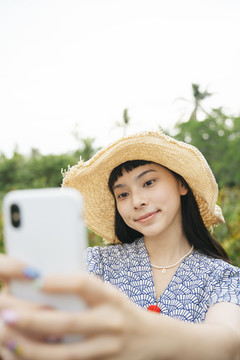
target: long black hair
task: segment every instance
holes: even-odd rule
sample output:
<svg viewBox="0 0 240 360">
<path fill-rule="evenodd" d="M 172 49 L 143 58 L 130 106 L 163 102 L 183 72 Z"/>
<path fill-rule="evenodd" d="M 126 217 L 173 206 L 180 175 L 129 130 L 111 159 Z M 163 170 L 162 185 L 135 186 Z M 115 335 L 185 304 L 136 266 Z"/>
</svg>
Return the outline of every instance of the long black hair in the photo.
<svg viewBox="0 0 240 360">
<path fill-rule="evenodd" d="M 184 233 L 190 244 L 194 246 L 195 250 L 198 250 L 202 253 L 211 257 L 225 260 L 225 261 L 229 262 L 229 258 L 226 252 L 219 242 L 213 237 L 206 227 L 201 216 L 197 202 L 191 189 L 185 180 L 182 176 L 168 169 L 173 175 L 173 176 L 185 186 L 188 191 L 186 195 L 181 196 L 182 224 Z M 110 190 L 114 197 L 115 203 L 115 232 L 118 239 L 123 243 L 131 243 L 143 236 L 143 234 L 129 227 L 124 221 L 117 210 L 116 201 L 113 191 L 113 185 L 121 175 L 122 176 L 124 170 L 129 172 L 133 169 L 146 164 L 154 163 L 150 161 L 140 160 L 134 160 L 132 161 L 128 161 L 115 168 L 110 175 L 108 185 Z"/>
</svg>

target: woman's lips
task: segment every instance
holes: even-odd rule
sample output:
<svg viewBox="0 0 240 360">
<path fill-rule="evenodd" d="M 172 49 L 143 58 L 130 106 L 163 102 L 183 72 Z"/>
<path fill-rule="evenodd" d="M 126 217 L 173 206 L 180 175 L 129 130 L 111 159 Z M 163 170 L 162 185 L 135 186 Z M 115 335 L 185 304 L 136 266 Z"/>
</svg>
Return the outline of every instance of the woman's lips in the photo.
<svg viewBox="0 0 240 360">
<path fill-rule="evenodd" d="M 152 219 L 157 215 L 160 210 L 157 211 L 148 213 L 142 216 L 135 220 L 136 221 L 143 223 L 148 221 Z"/>
</svg>

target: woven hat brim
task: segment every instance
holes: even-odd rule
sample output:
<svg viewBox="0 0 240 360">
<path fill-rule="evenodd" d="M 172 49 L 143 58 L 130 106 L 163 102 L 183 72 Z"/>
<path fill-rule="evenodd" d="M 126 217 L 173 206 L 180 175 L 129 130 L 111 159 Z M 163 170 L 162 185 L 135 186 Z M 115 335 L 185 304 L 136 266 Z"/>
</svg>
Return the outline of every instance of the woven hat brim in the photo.
<svg viewBox="0 0 240 360">
<path fill-rule="evenodd" d="M 93 231 L 104 239 L 108 244 L 117 241 L 114 229 L 115 213 L 114 199 L 108 187 L 108 179 L 113 169 L 120 164 L 130 160 L 147 160 L 160 164 L 181 175 L 187 182 L 191 188 L 197 201 L 204 223 L 207 228 L 220 222 L 225 222 L 221 210 L 216 204 L 218 193 L 218 187 L 213 174 L 206 160 L 199 150 L 192 146 L 183 142 L 178 141 L 168 136 L 161 132 L 146 132 L 125 137 L 104 148 L 94 155 L 93 158 L 86 162 L 81 161 L 76 165 L 70 168 L 64 175 L 63 186 L 72 187 L 80 191 L 83 195 L 85 206 L 85 217 L 86 225 Z"/>
</svg>

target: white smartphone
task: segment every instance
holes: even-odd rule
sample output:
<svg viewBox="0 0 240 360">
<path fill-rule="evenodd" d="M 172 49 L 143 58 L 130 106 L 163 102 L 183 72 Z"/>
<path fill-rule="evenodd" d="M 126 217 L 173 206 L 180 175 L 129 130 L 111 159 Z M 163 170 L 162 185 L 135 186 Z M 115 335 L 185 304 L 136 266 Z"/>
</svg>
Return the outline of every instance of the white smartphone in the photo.
<svg viewBox="0 0 240 360">
<path fill-rule="evenodd" d="M 3 198 L 4 237 L 6 253 L 10 256 L 23 262 L 29 266 L 37 269 L 43 277 L 48 275 L 59 274 L 70 274 L 80 270 L 84 270 L 84 266 L 83 253 L 87 246 L 87 235 L 85 225 L 83 219 L 83 202 L 81 194 L 76 189 L 64 188 L 50 188 L 46 189 L 35 189 L 11 191 Z M 79 297 L 72 295 L 54 295 L 44 294 L 27 281 L 19 281 L 13 280 L 10 285 L 10 290 L 14 295 L 23 299 L 32 301 L 55 308 L 71 311 L 85 309 L 85 304 Z"/>
</svg>

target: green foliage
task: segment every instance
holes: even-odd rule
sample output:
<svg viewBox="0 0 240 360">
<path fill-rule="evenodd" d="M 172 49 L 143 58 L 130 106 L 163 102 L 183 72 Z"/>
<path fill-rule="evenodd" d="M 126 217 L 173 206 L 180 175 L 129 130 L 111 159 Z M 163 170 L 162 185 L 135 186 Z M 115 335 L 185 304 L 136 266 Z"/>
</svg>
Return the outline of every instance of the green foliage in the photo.
<svg viewBox="0 0 240 360">
<path fill-rule="evenodd" d="M 200 109 L 204 112 L 206 112 L 202 107 L 201 103 L 202 101 L 203 100 L 210 96 L 212 96 L 212 94 L 206 91 L 200 91 L 200 86 L 197 84 L 192 83 L 192 89 L 194 101 L 194 108 L 190 117 L 190 120 L 197 120 L 198 114 L 198 110 Z"/>
<path fill-rule="evenodd" d="M 240 184 L 240 134 L 240 117 L 228 116 L 224 113 L 222 108 L 212 109 L 211 113 L 204 121 L 199 121 L 191 119 L 187 122 L 181 123 L 176 126 L 177 134 L 175 137 L 179 140 L 187 142 L 197 147 L 205 156 L 216 177 L 218 183 L 220 187 L 227 186 L 236 186 Z"/>
<path fill-rule="evenodd" d="M 223 214 L 225 219 L 225 224 L 217 226 L 214 231 L 214 236 L 219 240 L 227 252 L 233 264 L 240 266 L 240 204 L 240 185 L 239 187 L 229 188 L 225 188 L 221 189 L 219 196 L 219 203 L 223 210 Z"/>
<path fill-rule="evenodd" d="M 3 223 L 2 214 L 0 211 L 0 253 L 3 253 L 4 251 L 3 236 Z M 2 209 L 2 201 L 0 201 L 0 205 Z"/>
<path fill-rule="evenodd" d="M 10 159 L 9 159 L 1 155 L 0 162 L 0 187 L 2 192 L 7 192 L 14 189 L 33 188 L 53 187 L 60 186 L 62 177 L 60 171 L 62 167 L 74 162 L 74 157 L 66 155 L 52 155 L 32 157 L 27 158 L 17 153 Z"/>
<path fill-rule="evenodd" d="M 128 113 L 128 109 L 126 107 L 123 112 L 123 117 L 121 121 L 117 121 L 116 124 L 117 127 L 121 127 L 123 131 L 123 136 L 125 136 L 127 132 L 128 126 L 129 128 L 131 118 L 130 117 Z"/>
<path fill-rule="evenodd" d="M 93 247 L 94 246 L 103 246 L 105 245 L 101 237 L 95 234 L 95 233 L 88 229 L 88 240 L 89 246 Z"/>
<path fill-rule="evenodd" d="M 11 190 L 33 188 L 59 187 L 61 186 L 62 178 L 61 169 L 67 169 L 69 164 L 71 166 L 76 164 L 80 158 L 87 160 L 98 150 L 93 145 L 94 139 L 87 138 L 82 140 L 81 147 L 73 153 L 70 153 L 58 155 L 41 155 L 38 151 L 33 150 L 30 156 L 24 156 L 16 152 L 14 154 L 12 158 L 8 158 L 3 154 L 0 155 L 0 206 L 4 195 Z M 2 220 L 2 215 L 0 212 L 0 252 L 4 251 L 3 241 Z M 93 244 L 98 244 L 102 241 L 97 236 L 89 231 L 89 241 Z"/>
<path fill-rule="evenodd" d="M 193 84 L 194 109 L 188 121 L 177 124 L 175 130 L 177 133 L 174 138 L 191 144 L 198 148 L 203 154 L 207 160 L 215 176 L 220 188 L 219 203 L 222 209 L 225 220 L 225 224 L 215 227 L 214 232 L 216 239 L 220 241 L 227 252 L 233 264 L 240 266 L 240 165 L 240 116 L 228 115 L 224 113 L 223 108 L 212 109 L 209 113 L 205 112 L 201 106 L 201 100 L 210 95 L 208 92 L 201 93 L 198 86 Z M 205 119 L 198 121 L 196 115 L 199 108 L 205 115 Z"/>
<path fill-rule="evenodd" d="M 212 96 L 212 94 L 206 91 L 206 90 L 202 92 L 201 90 L 200 92 L 200 88 L 199 84 L 197 84 L 193 83 L 192 86 L 193 96 L 196 102 L 199 102 L 210 96 Z"/>
</svg>

